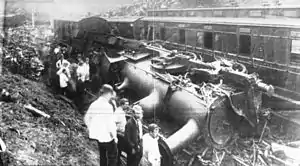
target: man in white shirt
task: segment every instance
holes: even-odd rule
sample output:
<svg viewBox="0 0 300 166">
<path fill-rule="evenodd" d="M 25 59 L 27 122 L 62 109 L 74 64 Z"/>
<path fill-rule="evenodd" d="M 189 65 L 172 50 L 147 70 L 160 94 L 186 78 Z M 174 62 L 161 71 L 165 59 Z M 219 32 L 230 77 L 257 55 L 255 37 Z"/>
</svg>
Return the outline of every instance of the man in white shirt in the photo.
<svg viewBox="0 0 300 166">
<path fill-rule="evenodd" d="M 80 57 L 79 62 L 79 66 L 78 66 L 76 71 L 77 77 L 77 79 L 83 83 L 85 82 L 86 76 L 84 63 L 82 59 Z"/>
<path fill-rule="evenodd" d="M 85 81 L 89 81 L 90 79 L 90 69 L 89 62 L 89 58 L 87 57 L 83 65 L 84 67 L 85 77 Z"/>
<path fill-rule="evenodd" d="M 159 135 L 159 127 L 155 124 L 150 124 L 148 127 L 149 133 L 145 134 L 143 137 L 143 156 L 141 161 L 141 165 L 144 166 L 160 166 L 161 164 L 161 155 L 159 149 L 158 143 Z"/>
<path fill-rule="evenodd" d="M 120 106 L 116 109 L 115 114 L 116 117 L 117 131 L 123 133 L 125 132 L 125 126 L 127 121 L 126 120 L 126 111 L 127 111 L 129 107 L 129 103 L 128 99 L 124 98 L 123 97 L 120 101 Z"/>
<path fill-rule="evenodd" d="M 60 68 L 57 72 L 56 74 L 59 76 L 59 80 L 61 91 L 62 94 L 65 95 L 66 95 L 67 88 L 70 77 L 70 74 L 69 76 L 65 68 Z"/>
<path fill-rule="evenodd" d="M 63 56 L 61 53 L 60 58 L 56 63 L 56 67 L 59 69 L 63 67 L 67 69 L 69 69 L 70 63 L 70 62 L 65 59 L 64 58 L 64 54 Z"/>
<path fill-rule="evenodd" d="M 95 101 L 91 104 L 84 118 L 84 121 L 87 126 L 89 133 L 89 138 L 92 139 L 97 140 L 99 148 L 100 154 L 100 166 L 116 166 L 117 162 L 118 151 L 117 146 L 118 139 L 117 138 L 117 132 L 114 114 L 113 106 L 108 102 L 113 98 L 115 94 L 113 89 L 109 84 L 104 84 L 100 90 L 101 96 Z"/>
</svg>

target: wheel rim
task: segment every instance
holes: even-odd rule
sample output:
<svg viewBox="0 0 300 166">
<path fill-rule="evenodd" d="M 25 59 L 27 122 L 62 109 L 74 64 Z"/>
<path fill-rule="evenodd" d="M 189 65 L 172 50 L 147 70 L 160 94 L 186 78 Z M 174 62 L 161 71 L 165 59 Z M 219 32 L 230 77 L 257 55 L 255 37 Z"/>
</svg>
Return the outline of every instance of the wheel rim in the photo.
<svg viewBox="0 0 300 166">
<path fill-rule="evenodd" d="M 227 108 L 223 105 L 225 105 L 224 100 L 216 109 L 212 110 L 212 111 L 209 116 L 209 124 L 208 128 L 209 132 L 209 136 L 210 136 L 213 143 L 220 147 L 225 147 L 231 140 L 233 136 L 233 129 L 230 123 L 227 118 L 226 114 Z"/>
</svg>

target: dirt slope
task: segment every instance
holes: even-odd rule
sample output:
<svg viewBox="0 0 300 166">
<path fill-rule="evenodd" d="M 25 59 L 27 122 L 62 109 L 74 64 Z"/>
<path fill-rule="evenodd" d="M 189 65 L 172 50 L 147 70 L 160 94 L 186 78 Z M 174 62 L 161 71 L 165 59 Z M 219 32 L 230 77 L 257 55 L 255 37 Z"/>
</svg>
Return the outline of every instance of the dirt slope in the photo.
<svg viewBox="0 0 300 166">
<path fill-rule="evenodd" d="M 0 112 L 1 116 L 0 127 L 0 135 L 7 147 L 7 152 L 1 154 L 2 163 L 10 165 L 98 165 L 98 154 L 95 142 L 89 141 L 87 131 L 82 119 L 82 115 L 78 113 L 66 102 L 58 99 L 51 93 L 49 88 L 40 83 L 34 82 L 17 75 L 12 75 L 5 70 L 0 77 L 0 88 L 6 88 L 13 96 L 17 98 L 17 101 L 12 103 L 2 102 L 0 104 Z M 24 108 L 24 104 L 30 104 L 34 107 L 50 115 L 52 118 L 37 117 Z"/>
</svg>

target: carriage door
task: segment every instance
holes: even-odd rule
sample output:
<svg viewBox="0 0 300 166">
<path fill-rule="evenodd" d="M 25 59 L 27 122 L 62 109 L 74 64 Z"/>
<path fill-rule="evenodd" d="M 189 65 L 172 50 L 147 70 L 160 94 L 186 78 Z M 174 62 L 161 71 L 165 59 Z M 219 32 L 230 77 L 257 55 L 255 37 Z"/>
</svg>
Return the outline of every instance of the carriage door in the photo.
<svg viewBox="0 0 300 166">
<path fill-rule="evenodd" d="M 153 40 L 153 27 L 151 26 L 149 26 L 148 31 L 147 39 L 149 40 Z"/>
<path fill-rule="evenodd" d="M 179 31 L 179 35 L 180 39 L 179 37 L 179 43 L 181 44 L 185 44 L 185 30 L 184 29 L 180 29 Z"/>
<path fill-rule="evenodd" d="M 160 28 L 160 39 L 164 41 L 165 39 L 165 28 Z"/>
</svg>

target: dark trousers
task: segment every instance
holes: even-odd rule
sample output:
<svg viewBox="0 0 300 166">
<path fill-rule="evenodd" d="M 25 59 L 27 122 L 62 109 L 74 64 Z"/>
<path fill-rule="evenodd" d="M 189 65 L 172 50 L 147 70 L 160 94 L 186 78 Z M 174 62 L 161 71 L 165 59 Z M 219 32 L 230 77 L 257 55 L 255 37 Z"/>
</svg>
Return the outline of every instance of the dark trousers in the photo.
<svg viewBox="0 0 300 166">
<path fill-rule="evenodd" d="M 100 155 L 100 166 L 117 166 L 117 161 L 118 153 L 117 144 L 113 141 L 105 143 L 98 142 L 98 144 Z"/>
<path fill-rule="evenodd" d="M 121 153 L 124 152 L 127 154 L 128 154 L 129 150 L 128 142 L 127 142 L 123 136 L 122 138 L 119 134 L 118 137 L 118 164 L 116 165 L 121 166 Z"/>
<path fill-rule="evenodd" d="M 132 150 L 131 148 L 128 154 L 127 152 L 127 166 L 139 166 L 140 161 L 143 155 L 142 148 L 138 149 L 140 150 L 136 150 L 135 154 L 132 154 Z"/>
<path fill-rule="evenodd" d="M 67 96 L 67 87 L 62 88 L 60 89 L 60 93 L 65 96 L 66 94 Z"/>
</svg>

